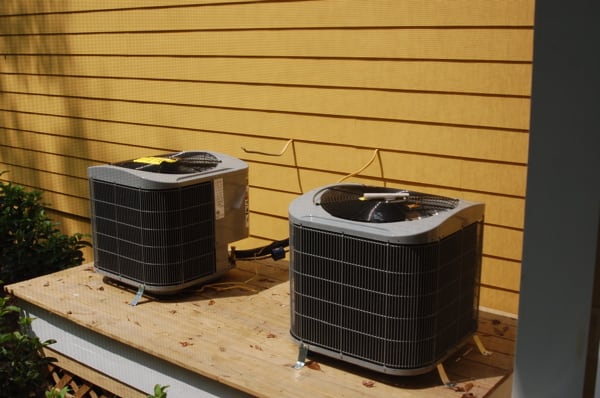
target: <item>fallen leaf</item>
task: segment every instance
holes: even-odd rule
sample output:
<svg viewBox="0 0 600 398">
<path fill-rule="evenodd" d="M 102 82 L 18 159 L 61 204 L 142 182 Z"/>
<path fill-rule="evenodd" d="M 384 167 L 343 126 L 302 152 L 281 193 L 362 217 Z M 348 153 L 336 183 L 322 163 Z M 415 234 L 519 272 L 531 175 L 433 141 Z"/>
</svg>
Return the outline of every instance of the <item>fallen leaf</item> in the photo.
<svg viewBox="0 0 600 398">
<path fill-rule="evenodd" d="M 469 392 L 464 394 L 460 397 L 463 398 L 476 398 L 476 396 L 472 393 Z"/>
<path fill-rule="evenodd" d="M 209 306 L 211 306 L 215 304 L 216 303 L 214 299 L 213 301 L 212 298 L 208 303 Z"/>
<path fill-rule="evenodd" d="M 318 362 L 314 361 L 310 360 L 312 361 L 307 362 L 306 365 L 309 368 L 313 370 L 317 370 L 319 371 L 321 370 L 320 366 Z"/>
<path fill-rule="evenodd" d="M 180 341 L 179 343 L 182 347 L 186 347 L 194 344 L 186 341 Z"/>
<path fill-rule="evenodd" d="M 375 386 L 375 382 L 374 382 L 370 380 L 365 380 L 362 382 L 363 386 L 364 386 L 368 388 L 373 388 Z"/>
<path fill-rule="evenodd" d="M 50 284 L 49 282 L 45 282 L 43 285 L 43 287 L 47 287 L 51 285 Z"/>
<path fill-rule="evenodd" d="M 276 338 L 277 336 L 273 333 L 269 333 L 268 335 L 267 333 L 267 338 Z"/>
<path fill-rule="evenodd" d="M 473 383 L 469 383 L 471 382 L 467 383 L 466 383 L 464 387 L 465 392 L 469 392 L 474 386 Z"/>
<path fill-rule="evenodd" d="M 226 348 L 222 346 L 219 346 L 219 351 L 221 352 L 225 352 L 226 350 Z"/>
</svg>

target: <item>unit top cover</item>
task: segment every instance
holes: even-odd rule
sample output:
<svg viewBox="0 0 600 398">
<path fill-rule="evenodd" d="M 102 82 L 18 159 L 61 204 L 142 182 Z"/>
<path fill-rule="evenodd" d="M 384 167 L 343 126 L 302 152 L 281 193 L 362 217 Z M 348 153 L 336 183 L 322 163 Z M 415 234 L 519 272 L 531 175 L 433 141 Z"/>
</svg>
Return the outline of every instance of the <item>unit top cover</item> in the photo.
<svg viewBox="0 0 600 398">
<path fill-rule="evenodd" d="M 290 222 L 369 238 L 383 239 L 389 241 L 416 243 L 436 240 L 448 235 L 472 223 L 483 219 L 484 205 L 453 198 L 402 189 L 354 184 L 335 184 L 316 189 L 301 196 L 292 202 L 289 209 Z"/>
<path fill-rule="evenodd" d="M 88 167 L 88 176 L 94 179 L 129 186 L 133 186 L 148 189 L 164 189 L 176 186 L 183 186 L 214 178 L 226 174 L 241 172 L 247 173 L 248 166 L 242 160 L 220 153 L 205 151 L 184 151 L 180 152 L 141 157 L 112 164 Z"/>
</svg>

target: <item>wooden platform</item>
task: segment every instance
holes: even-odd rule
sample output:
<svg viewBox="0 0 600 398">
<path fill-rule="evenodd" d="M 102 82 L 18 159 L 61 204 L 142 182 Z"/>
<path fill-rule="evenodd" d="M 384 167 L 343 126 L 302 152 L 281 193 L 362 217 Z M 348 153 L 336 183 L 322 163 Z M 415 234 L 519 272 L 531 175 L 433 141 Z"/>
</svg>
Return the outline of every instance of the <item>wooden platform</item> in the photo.
<svg viewBox="0 0 600 398">
<path fill-rule="evenodd" d="M 470 396 L 479 397 L 509 397 L 517 320 L 484 312 L 480 314 L 479 334 L 486 348 L 494 353 L 490 356 L 482 356 L 471 341 L 443 364 L 455 388 L 443 386 L 437 372 L 413 377 L 387 376 L 309 353 L 308 365 L 298 370 L 291 368 L 298 358 L 298 347 L 289 336 L 289 301 L 288 264 L 284 261 L 238 262 L 238 268 L 219 281 L 237 283 L 192 290 L 166 300 L 143 297 L 137 306 L 128 305 L 134 297 L 135 291 L 110 284 L 88 264 L 35 279 L 7 286 L 6 290 L 18 299 L 18 305 L 36 319 L 32 325 L 33 332 L 43 339 L 56 339 L 49 352 L 59 357 L 61 366 L 76 374 L 85 373 L 86 380 L 115 393 L 122 391 L 129 397 L 141 396 L 152 391 L 154 384 L 169 385 L 169 398 L 258 396 L 263 397 L 455 397 Z"/>
</svg>

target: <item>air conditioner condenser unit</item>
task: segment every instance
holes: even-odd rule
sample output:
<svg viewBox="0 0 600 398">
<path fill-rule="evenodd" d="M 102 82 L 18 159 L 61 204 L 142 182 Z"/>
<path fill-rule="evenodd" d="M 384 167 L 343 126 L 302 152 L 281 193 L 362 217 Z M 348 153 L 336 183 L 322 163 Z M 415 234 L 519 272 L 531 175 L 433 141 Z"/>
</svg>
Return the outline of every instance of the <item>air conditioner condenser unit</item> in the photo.
<svg viewBox="0 0 600 398">
<path fill-rule="evenodd" d="M 137 288 L 142 287 L 149 293 L 164 294 L 173 293 L 194 285 L 203 283 L 218 277 L 234 267 L 234 260 L 229 256 L 228 244 L 248 236 L 248 167 L 246 163 L 228 155 L 206 151 L 186 151 L 139 158 L 113 164 L 88 167 L 95 269 L 109 278 Z"/>
<path fill-rule="evenodd" d="M 292 202 L 289 208 L 290 248 L 291 335 L 303 348 L 384 373 L 398 375 L 414 375 L 430 371 L 459 348 L 477 329 L 483 231 L 484 204 L 406 190 L 353 184 L 335 184 L 308 192 Z"/>
</svg>

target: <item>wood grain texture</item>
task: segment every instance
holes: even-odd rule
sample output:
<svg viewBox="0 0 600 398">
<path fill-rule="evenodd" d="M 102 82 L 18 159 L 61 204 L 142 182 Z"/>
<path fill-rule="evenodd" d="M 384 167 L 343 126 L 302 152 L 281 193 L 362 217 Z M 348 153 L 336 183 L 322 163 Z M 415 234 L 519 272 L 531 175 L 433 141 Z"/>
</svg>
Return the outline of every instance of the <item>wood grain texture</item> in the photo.
<svg viewBox="0 0 600 398">
<path fill-rule="evenodd" d="M 178 298 L 166 300 L 143 298 L 135 308 L 129 305 L 133 292 L 104 282 L 99 274 L 93 273 L 90 264 L 9 286 L 8 290 L 20 300 L 55 314 L 63 319 L 198 374 L 259 397 L 335 396 L 352 397 L 457 397 L 457 392 L 443 385 L 435 371 L 421 376 L 411 377 L 386 376 L 310 354 L 308 358 L 318 364 L 318 370 L 307 366 L 297 371 L 290 366 L 297 360 L 298 347 L 289 337 L 289 289 L 287 267 L 271 261 L 248 262 L 240 269 L 230 272 L 223 281 L 238 282 L 243 288 L 219 292 L 210 288 L 191 291 Z M 472 393 L 482 397 L 501 384 L 512 371 L 516 320 L 482 312 L 480 316 L 479 333 L 484 344 L 494 353 L 488 357 L 480 355 L 470 341 L 444 364 L 451 379 L 463 387 L 467 380 L 472 383 Z M 94 367 L 94 363 L 82 363 L 87 367 Z"/>
</svg>

